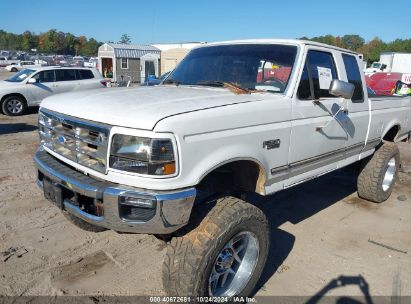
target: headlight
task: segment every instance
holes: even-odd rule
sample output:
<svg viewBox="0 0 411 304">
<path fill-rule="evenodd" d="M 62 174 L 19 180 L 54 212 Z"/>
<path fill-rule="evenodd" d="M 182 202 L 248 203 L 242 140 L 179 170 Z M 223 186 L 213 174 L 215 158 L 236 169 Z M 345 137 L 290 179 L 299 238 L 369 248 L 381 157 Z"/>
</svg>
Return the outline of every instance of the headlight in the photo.
<svg viewBox="0 0 411 304">
<path fill-rule="evenodd" d="M 115 134 L 112 140 L 110 158 L 110 167 L 115 169 L 149 175 L 170 175 L 176 173 L 175 159 L 174 154 L 173 145 L 170 139 L 155 139 L 125 135 Z"/>
</svg>

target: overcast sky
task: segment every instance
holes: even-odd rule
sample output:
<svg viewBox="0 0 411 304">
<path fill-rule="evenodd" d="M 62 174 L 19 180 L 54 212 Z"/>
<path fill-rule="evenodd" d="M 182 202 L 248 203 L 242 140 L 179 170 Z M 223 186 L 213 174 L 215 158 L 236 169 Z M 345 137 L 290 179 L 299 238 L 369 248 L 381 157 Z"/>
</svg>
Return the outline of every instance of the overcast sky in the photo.
<svg viewBox="0 0 411 304">
<path fill-rule="evenodd" d="M 180 0 L 167 1 L 111 0 L 87 1 L 83 0 L 57 1 L 45 0 L 43 1 L 8 1 L 2 5 L 0 12 L 0 29 L 15 33 L 21 33 L 28 30 L 38 33 L 54 28 L 61 31 L 94 38 L 102 42 L 111 41 L 117 42 L 123 33 L 130 35 L 133 43 L 139 44 L 174 42 L 203 41 L 208 42 L 235 39 L 258 38 L 298 38 L 304 36 L 311 37 L 329 34 L 335 35 L 359 34 L 367 41 L 377 36 L 387 42 L 400 38 L 404 39 L 411 38 L 411 1 L 400 0 L 394 1 L 350 0 L 342 1 L 323 0 L 315 1 L 291 0 L 285 1 L 272 0 L 236 1 L 212 0 L 192 1 Z"/>
</svg>

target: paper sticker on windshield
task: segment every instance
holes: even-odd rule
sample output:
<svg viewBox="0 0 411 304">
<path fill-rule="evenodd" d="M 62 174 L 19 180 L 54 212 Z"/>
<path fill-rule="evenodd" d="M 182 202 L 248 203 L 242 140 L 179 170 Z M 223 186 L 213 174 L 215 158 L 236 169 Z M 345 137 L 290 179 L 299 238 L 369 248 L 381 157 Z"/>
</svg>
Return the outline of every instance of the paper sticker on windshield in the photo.
<svg viewBox="0 0 411 304">
<path fill-rule="evenodd" d="M 409 84 L 411 84 L 411 74 L 403 74 L 402 77 L 401 81 L 404 83 Z"/>
<path fill-rule="evenodd" d="M 318 69 L 318 73 L 319 83 L 320 89 L 324 89 L 328 90 L 330 86 L 332 79 L 332 74 L 331 69 L 323 67 L 318 66 L 317 69 Z"/>
<path fill-rule="evenodd" d="M 28 74 L 21 74 L 20 76 L 19 74 L 19 79 L 23 79 L 28 76 L 26 75 Z"/>
</svg>

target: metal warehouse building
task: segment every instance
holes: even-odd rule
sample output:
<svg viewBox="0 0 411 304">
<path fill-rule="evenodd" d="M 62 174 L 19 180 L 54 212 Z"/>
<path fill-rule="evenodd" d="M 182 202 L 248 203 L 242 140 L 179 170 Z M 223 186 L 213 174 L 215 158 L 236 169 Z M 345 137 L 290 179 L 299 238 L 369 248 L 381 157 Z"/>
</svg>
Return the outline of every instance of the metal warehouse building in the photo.
<svg viewBox="0 0 411 304">
<path fill-rule="evenodd" d="M 154 75 L 159 76 L 160 49 L 149 45 L 131 45 L 125 44 L 105 43 L 99 47 L 98 51 L 99 69 L 103 76 L 112 80 L 113 81 L 121 81 L 123 76 L 124 80 L 128 80 L 130 76 L 132 81 L 139 83 L 144 82 L 149 75 Z"/>
</svg>

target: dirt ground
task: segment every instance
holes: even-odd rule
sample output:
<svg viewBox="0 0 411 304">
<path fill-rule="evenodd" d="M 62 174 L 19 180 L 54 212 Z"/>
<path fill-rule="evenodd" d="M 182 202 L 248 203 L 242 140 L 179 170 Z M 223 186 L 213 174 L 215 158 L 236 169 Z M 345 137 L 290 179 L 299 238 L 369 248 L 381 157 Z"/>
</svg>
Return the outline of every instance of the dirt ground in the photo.
<svg viewBox="0 0 411 304">
<path fill-rule="evenodd" d="M 256 296 L 272 295 L 291 296 L 338 295 L 367 297 L 405 295 L 411 296 L 411 144 L 401 143 L 402 167 L 399 180 L 390 199 L 382 204 L 374 204 L 358 198 L 356 192 L 355 167 L 346 168 L 266 198 L 252 197 L 267 213 L 272 227 L 272 247 Z M 150 235 L 121 234 L 111 231 L 97 233 L 85 232 L 68 222 L 57 208 L 44 199 L 41 190 L 35 185 L 36 173 L 32 159 L 38 144 L 36 108 L 25 116 L 12 118 L 0 114 L 0 295 L 162 295 L 161 267 L 166 245 Z"/>
</svg>

